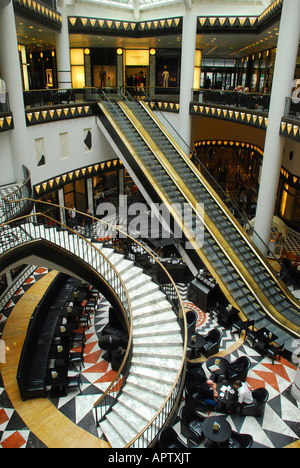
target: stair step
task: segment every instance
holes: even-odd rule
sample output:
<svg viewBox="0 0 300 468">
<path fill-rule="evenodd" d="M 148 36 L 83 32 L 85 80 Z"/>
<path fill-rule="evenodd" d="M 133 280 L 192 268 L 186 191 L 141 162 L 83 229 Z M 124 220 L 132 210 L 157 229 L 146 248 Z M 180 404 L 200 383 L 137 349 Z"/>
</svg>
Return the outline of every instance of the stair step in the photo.
<svg viewBox="0 0 300 468">
<path fill-rule="evenodd" d="M 150 420 L 154 417 L 157 411 L 146 403 L 144 401 L 143 403 L 136 399 L 132 396 L 127 394 L 122 393 L 118 400 L 118 404 L 120 402 L 126 408 L 129 413 L 133 413 L 134 419 L 133 417 L 134 423 L 133 429 L 137 427 L 137 422 L 142 429 L 147 425 Z M 119 404 L 118 407 L 119 409 Z"/>
<path fill-rule="evenodd" d="M 113 424 L 107 419 L 106 419 L 99 424 L 101 431 L 98 430 L 99 435 L 100 437 L 100 433 L 102 431 L 107 439 L 112 448 L 123 448 L 126 444 L 126 442 L 122 435 L 118 433 Z"/>
<path fill-rule="evenodd" d="M 176 346 L 181 345 L 183 341 L 181 335 L 177 334 L 165 334 L 167 335 L 151 336 L 144 337 L 134 336 L 133 338 L 133 342 L 134 346 L 138 346 L 147 347 L 164 345 L 167 346 Z"/>
<path fill-rule="evenodd" d="M 165 295 L 160 291 L 158 286 L 152 291 L 148 291 L 147 294 L 143 294 L 142 296 L 137 296 L 136 298 L 132 299 L 131 298 L 132 306 L 135 308 L 140 308 L 144 307 L 148 304 L 158 304 L 161 300 L 165 299 Z"/>
<path fill-rule="evenodd" d="M 157 324 L 163 324 L 168 323 L 176 319 L 175 315 L 174 315 L 173 311 L 169 310 L 170 311 L 159 312 L 155 312 L 155 311 L 151 314 L 144 316 L 135 316 L 133 319 L 134 328 L 137 329 L 140 327 L 142 327 L 150 325 L 154 323 Z"/>
<path fill-rule="evenodd" d="M 143 389 L 141 390 L 147 391 L 151 390 L 152 393 L 157 395 L 165 399 L 168 395 L 172 387 L 170 383 L 149 379 L 148 377 L 143 377 L 140 375 L 131 374 L 131 372 L 128 377 L 126 383 L 126 387 L 128 383 L 138 389 Z"/>
<path fill-rule="evenodd" d="M 130 368 L 130 374 L 138 376 L 143 378 L 144 377 L 150 380 L 158 381 L 159 382 L 164 383 L 168 383 L 172 385 L 177 375 L 177 372 L 170 370 L 167 371 L 164 369 L 149 368 L 145 366 L 143 366 L 139 364 L 132 364 Z"/>
<path fill-rule="evenodd" d="M 180 358 L 181 360 L 183 353 L 183 347 L 181 346 L 171 346 L 157 345 L 159 346 L 151 347 L 134 347 L 133 356 L 155 357 L 170 358 L 174 357 L 175 358 Z"/>
<path fill-rule="evenodd" d="M 145 327 L 134 328 L 133 332 L 133 336 L 136 337 L 144 337 L 157 336 L 169 334 L 175 334 L 180 333 L 180 328 L 177 322 L 174 316 L 174 318 L 173 322 L 170 322 L 157 324 L 154 322 L 151 324 L 143 326 Z"/>
<path fill-rule="evenodd" d="M 111 439 L 115 436 L 112 436 L 113 432 L 117 432 L 120 438 L 123 442 L 121 446 L 114 446 L 114 448 L 122 448 L 133 439 L 135 438 L 138 433 L 129 425 L 127 421 L 123 419 L 120 415 L 113 410 L 105 416 L 106 418 L 112 426 L 113 430 L 109 432 L 105 432 L 106 437 L 107 437 L 112 445 Z M 116 404 L 114 408 L 117 406 Z M 101 425 L 102 428 L 102 422 Z"/>
<path fill-rule="evenodd" d="M 153 304 L 146 304 L 142 303 L 141 305 L 135 304 L 134 307 L 134 316 L 137 317 L 145 317 L 150 315 L 151 316 L 157 311 L 161 312 L 170 311 L 171 309 L 171 305 L 165 298 L 158 302 L 157 302 Z"/>
<path fill-rule="evenodd" d="M 172 371 L 178 372 L 181 362 L 181 357 L 177 358 L 176 357 L 172 358 L 153 357 L 138 356 L 134 354 L 132 357 L 132 364 L 141 365 L 139 366 L 147 367 L 151 367 L 159 369 L 164 369 Z"/>
<path fill-rule="evenodd" d="M 157 395 L 150 390 L 152 389 L 146 390 L 139 388 L 137 392 L 137 387 L 127 382 L 123 390 L 123 393 L 128 395 L 130 396 L 141 403 L 150 406 L 156 411 L 158 411 L 164 402 L 165 398 L 161 396 Z"/>
</svg>

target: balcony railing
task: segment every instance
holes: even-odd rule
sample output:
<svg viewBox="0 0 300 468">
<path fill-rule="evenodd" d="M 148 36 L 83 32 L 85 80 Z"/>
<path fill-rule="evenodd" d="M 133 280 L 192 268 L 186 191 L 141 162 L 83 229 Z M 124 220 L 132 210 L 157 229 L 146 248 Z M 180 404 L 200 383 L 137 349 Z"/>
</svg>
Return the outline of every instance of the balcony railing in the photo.
<svg viewBox="0 0 300 468">
<path fill-rule="evenodd" d="M 48 107 L 51 106 L 67 104 L 87 102 L 95 101 L 99 99 L 98 90 L 97 88 L 73 88 L 71 89 L 49 89 L 26 91 L 23 92 L 24 102 L 25 109 L 30 108 Z"/>
<path fill-rule="evenodd" d="M 286 100 L 285 110 L 284 117 L 287 119 L 296 120 L 300 121 L 300 98 L 298 97 L 287 97 Z"/>
<path fill-rule="evenodd" d="M 6 113 L 10 112 L 9 97 L 8 93 L 6 92 L 0 92 L 0 114 L 5 113 Z"/>
<path fill-rule="evenodd" d="M 260 94 L 243 92 L 231 91 L 218 90 L 204 89 L 193 89 L 192 94 L 192 101 L 199 103 L 238 108 L 243 108 L 260 112 L 268 112 L 270 103 L 270 94 Z"/>
</svg>

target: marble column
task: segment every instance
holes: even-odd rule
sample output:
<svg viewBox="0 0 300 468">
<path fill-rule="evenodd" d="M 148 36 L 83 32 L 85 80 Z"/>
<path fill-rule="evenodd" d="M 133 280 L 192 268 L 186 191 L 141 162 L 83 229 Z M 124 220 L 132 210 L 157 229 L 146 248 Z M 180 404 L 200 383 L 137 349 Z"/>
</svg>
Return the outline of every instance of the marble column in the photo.
<svg viewBox="0 0 300 468">
<path fill-rule="evenodd" d="M 190 152 L 189 150 L 191 142 L 191 117 L 189 111 L 189 106 L 192 99 L 192 92 L 194 80 L 195 51 L 196 45 L 197 23 L 197 15 L 189 11 L 183 17 L 182 49 L 181 54 L 181 65 L 180 88 L 180 101 L 179 124 L 179 133 L 186 144 L 184 144 L 182 140 L 177 141 L 188 156 Z"/>
<path fill-rule="evenodd" d="M 1 76 L 5 83 L 5 89 L 9 94 L 9 99 L 10 109 L 13 114 L 14 128 L 10 133 L 10 144 L 15 181 L 22 184 L 24 180 L 23 164 L 27 165 L 32 158 L 30 158 L 27 137 L 27 133 L 23 94 L 23 87 L 19 56 L 15 18 L 12 0 L 10 3 L 4 2 L 0 2 L 0 60 Z"/>
<path fill-rule="evenodd" d="M 267 248 L 271 232 L 281 168 L 284 143 L 285 139 L 280 134 L 281 122 L 284 112 L 286 98 L 291 96 L 293 80 L 294 80 L 299 44 L 300 32 L 300 0 L 284 0 L 281 17 L 277 49 L 273 81 L 264 153 L 256 216 L 254 240 L 257 246 L 259 247 L 263 254 L 267 254 Z"/>
<path fill-rule="evenodd" d="M 64 89 L 71 89 L 72 87 L 71 67 L 70 58 L 69 30 L 68 25 L 68 18 L 67 11 L 66 0 L 58 0 L 57 5 L 58 12 L 62 14 L 62 28 L 60 33 L 56 33 L 56 47 L 57 63 L 58 83 L 58 87 Z"/>
</svg>

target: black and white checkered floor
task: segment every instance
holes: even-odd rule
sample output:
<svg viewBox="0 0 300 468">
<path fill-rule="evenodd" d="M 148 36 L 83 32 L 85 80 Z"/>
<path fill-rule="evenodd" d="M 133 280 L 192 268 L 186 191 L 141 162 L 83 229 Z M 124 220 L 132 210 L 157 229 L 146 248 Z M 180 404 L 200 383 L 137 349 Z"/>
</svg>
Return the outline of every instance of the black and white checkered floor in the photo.
<svg viewBox="0 0 300 468">
<path fill-rule="evenodd" d="M 300 438 L 300 403 L 294 400 L 290 391 L 296 372 L 296 366 L 282 359 L 273 366 L 269 358 L 263 358 L 245 342 L 226 357 L 231 361 L 242 355 L 246 355 L 251 359 L 252 365 L 247 380 L 249 387 L 253 389 L 263 387 L 267 389 L 270 394 L 264 416 L 257 418 L 249 416 L 232 415 L 227 417 L 233 429 L 238 432 L 252 434 L 254 441 L 253 447 L 270 448 L 278 448 L 287 446 Z M 87 339 L 84 360 L 84 367 L 81 373 L 83 383 L 80 394 L 77 390 L 69 392 L 67 396 L 51 400 L 56 407 L 75 424 L 96 436 L 102 438 L 102 434 L 98 434 L 96 427 L 93 405 L 105 390 L 112 380 L 115 374 L 108 363 L 102 359 L 102 352 L 98 345 L 98 334 L 107 322 L 109 303 L 103 298 L 95 315 L 93 323 L 87 331 Z M 9 448 L 44 447 L 43 443 L 23 422 L 13 407 L 6 392 L 0 374 L 0 448 Z M 29 270 L 28 275 L 23 277 L 11 296 L 4 305 L 2 300 L 2 310 L 0 314 L 0 330 L 2 335 L 6 320 L 21 296 L 29 289 L 31 285 L 48 272 L 46 269 L 38 268 L 33 271 Z M 204 335 L 211 329 L 220 326 L 214 316 L 203 312 L 193 304 L 185 302 L 186 308 L 194 308 L 198 314 L 197 330 Z M 220 350 L 226 350 L 236 343 L 236 336 L 229 330 L 222 328 L 223 337 Z M 180 424 L 178 419 L 174 426 L 180 435 Z M 183 295 L 186 295 L 186 288 L 183 284 L 179 286 Z M 184 405 L 184 398 L 181 405 Z"/>
</svg>

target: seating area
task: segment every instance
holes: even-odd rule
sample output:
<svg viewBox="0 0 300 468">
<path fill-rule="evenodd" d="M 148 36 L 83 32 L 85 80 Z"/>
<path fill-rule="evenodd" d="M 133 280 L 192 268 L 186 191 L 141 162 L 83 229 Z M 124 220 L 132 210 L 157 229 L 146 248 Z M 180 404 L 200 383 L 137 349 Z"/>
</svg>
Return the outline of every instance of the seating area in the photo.
<svg viewBox="0 0 300 468">
<path fill-rule="evenodd" d="M 185 302 L 186 310 L 194 309 L 197 315 L 197 324 L 195 331 L 202 335 L 206 335 L 210 329 L 220 328 L 223 335 L 220 348 L 220 354 L 231 364 L 236 367 L 235 361 L 242 356 L 247 356 L 251 362 L 251 366 L 247 373 L 247 382 L 252 392 L 258 388 L 264 388 L 270 393 L 262 416 L 218 413 L 207 409 L 197 411 L 203 418 L 220 417 L 228 421 L 233 431 L 229 441 L 231 446 L 233 438 L 236 444 L 238 437 L 247 446 L 247 438 L 244 434 L 251 434 L 253 441 L 252 448 L 262 448 L 285 447 L 300 438 L 300 407 L 291 399 L 290 390 L 295 374 L 295 368 L 282 357 L 280 362 L 277 357 L 273 366 L 271 357 L 264 356 L 246 340 L 238 348 L 234 348 L 238 334 L 233 333 L 229 327 L 225 328 L 221 327 L 217 320 L 217 314 L 204 312 L 191 303 Z M 67 390 L 67 395 L 56 398 L 51 398 L 51 392 L 47 393 L 51 401 L 60 412 L 78 424 L 83 429 L 96 435 L 90 423 L 93 419 L 93 412 L 90 402 L 99 397 L 115 374 L 111 369 L 111 364 L 102 359 L 104 354 L 98 347 L 98 340 L 108 322 L 110 305 L 103 300 L 96 310 L 96 321 L 91 313 L 93 325 L 90 329 L 85 331 L 87 340 L 85 344 L 84 363 L 80 378 L 77 372 L 70 370 L 69 375 L 70 380 Z M 197 377 L 200 382 L 213 374 L 207 369 L 205 355 L 201 358 L 193 361 L 188 361 L 187 380 L 193 380 Z M 195 445 L 193 441 L 180 432 L 180 410 L 186 406 L 186 392 L 185 392 L 176 418 L 173 423 L 173 428 L 182 441 L 189 447 L 196 447 L 203 448 L 206 442 L 203 438 L 199 446 Z M 2 438 L 3 445 L 8 442 L 12 430 L 18 431 L 15 422 L 17 413 L 10 410 L 11 406 L 2 406 L 11 418 L 9 426 L 2 425 L 4 432 Z M 18 290 L 18 294 L 11 298 L 5 309 L 6 316 L 21 296 Z M 27 442 L 28 436 L 28 445 L 33 436 L 26 426 L 21 433 Z M 23 292 L 28 290 L 29 285 L 33 283 L 34 275 L 26 281 Z M 82 382 L 82 396 L 76 384 Z M 6 391 L 0 388 L 2 392 L 2 403 Z M 102 438 L 101 430 L 97 436 Z M 219 378 L 221 387 L 223 379 Z M 80 332 L 84 331 L 81 326 Z M 97 335 L 93 334 L 96 330 Z"/>
<path fill-rule="evenodd" d="M 24 401 L 33 398 L 46 397 L 48 392 L 53 396 L 58 396 L 65 393 L 68 389 L 80 388 L 81 383 L 80 374 L 76 376 L 69 375 L 69 371 L 80 369 L 84 366 L 83 361 L 83 355 L 86 341 L 85 332 L 91 324 L 91 314 L 97 303 L 98 292 L 90 286 L 63 274 L 59 274 L 46 293 L 36 308 L 30 322 L 19 365 L 17 378 L 21 396 Z"/>
<path fill-rule="evenodd" d="M 265 376 L 272 375 L 265 373 L 263 365 L 261 373 L 255 362 L 265 362 L 265 369 L 277 371 L 279 362 L 287 363 L 284 357 L 284 345 L 278 346 L 274 341 L 277 337 L 265 328 L 256 330 L 254 321 L 242 321 L 237 317 L 235 321 L 225 321 L 220 313 L 220 307 L 213 307 L 209 314 L 210 330 L 205 333 L 201 324 L 195 327 L 190 336 L 190 343 L 193 336 L 195 343 L 202 336 L 202 342 L 196 354 L 191 355 L 192 347 L 188 350 L 187 360 L 186 380 L 183 398 L 171 431 L 163 431 L 158 443 L 158 447 L 163 448 L 185 444 L 193 448 L 253 448 L 261 446 L 256 431 L 265 419 L 270 417 L 269 401 L 273 396 L 272 381 L 269 386 L 262 380 L 255 378 L 260 375 Z M 253 401 L 249 404 L 237 405 L 238 394 L 237 381 L 241 381 L 250 391 Z M 218 397 L 213 398 L 215 404 L 205 397 L 202 389 L 209 379 L 212 383 Z M 228 337 L 237 337 L 243 345 L 238 348 L 239 352 L 232 353 L 226 350 Z M 188 322 L 192 323 L 190 310 L 185 310 L 189 317 Z M 214 341 L 214 345 L 205 346 L 208 341 Z M 252 427 L 257 429 L 252 432 Z M 252 354 L 256 359 L 251 358 Z"/>
</svg>

